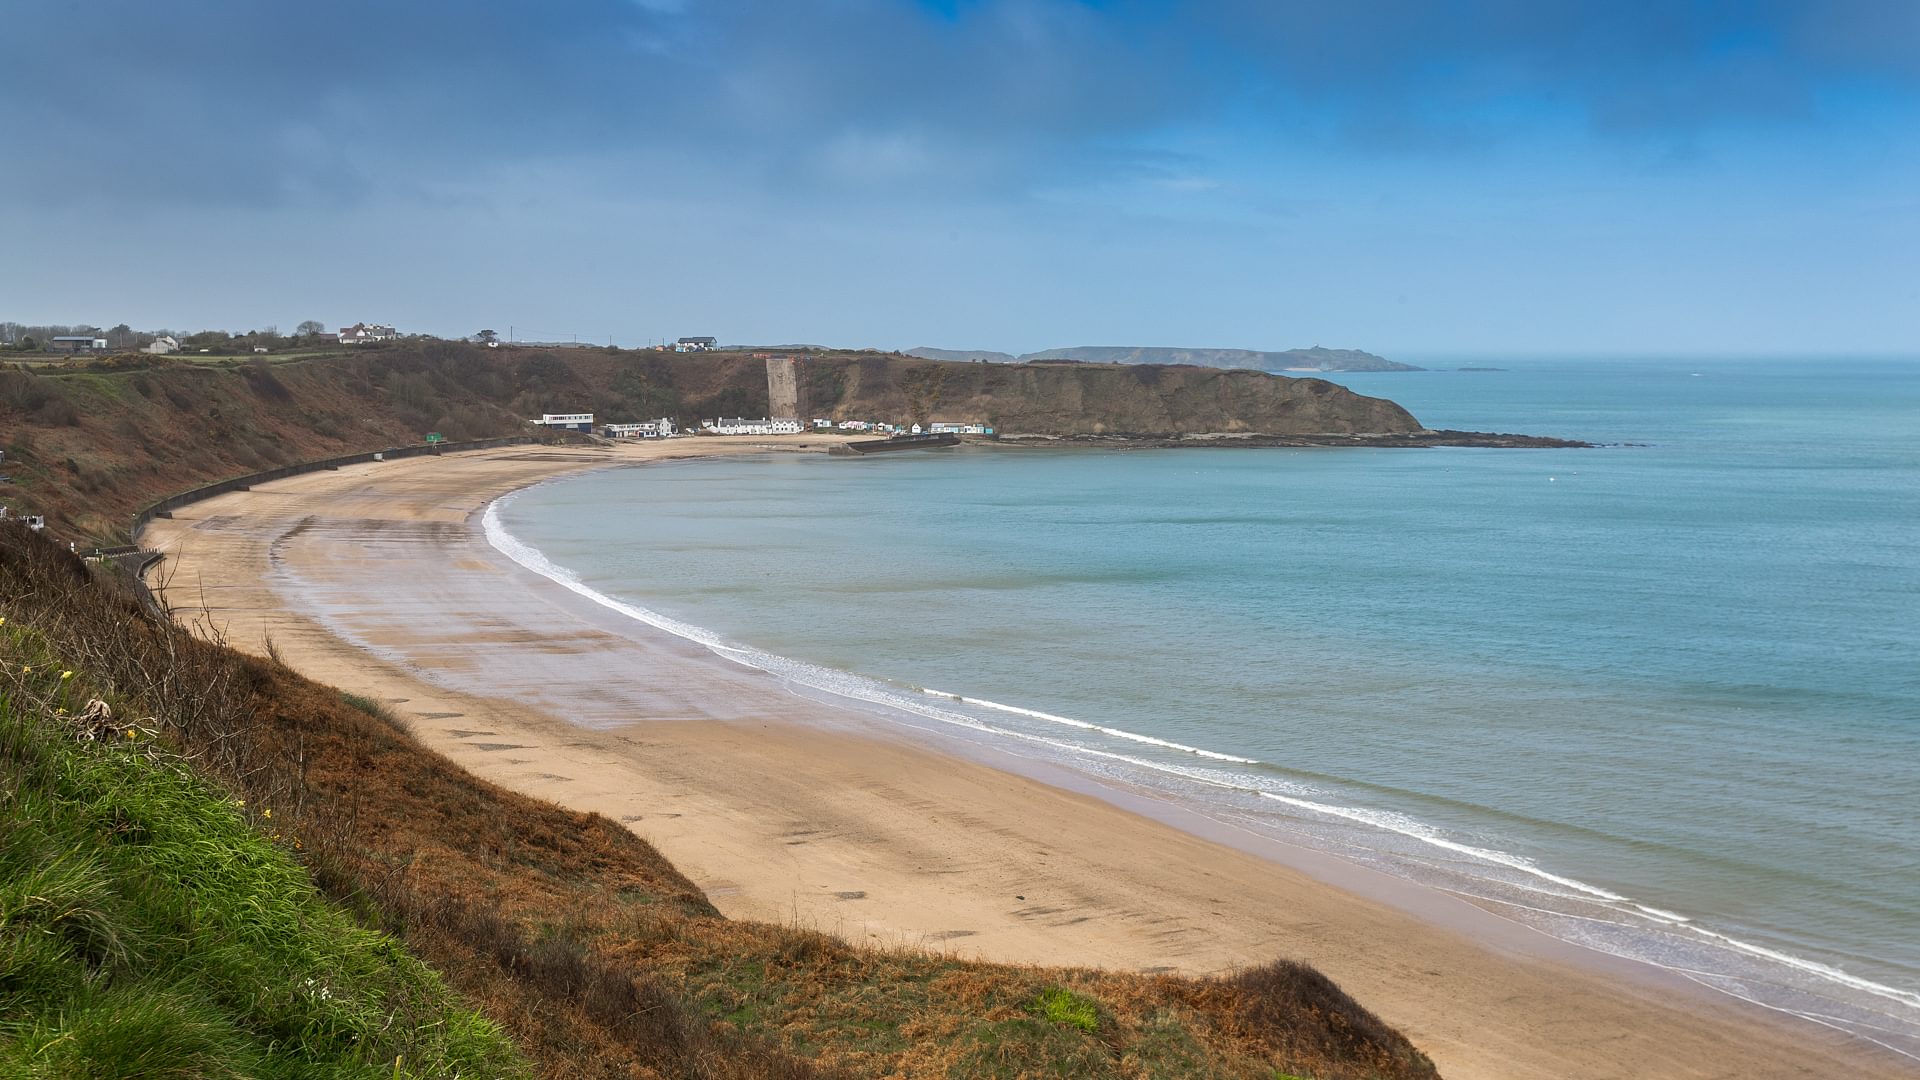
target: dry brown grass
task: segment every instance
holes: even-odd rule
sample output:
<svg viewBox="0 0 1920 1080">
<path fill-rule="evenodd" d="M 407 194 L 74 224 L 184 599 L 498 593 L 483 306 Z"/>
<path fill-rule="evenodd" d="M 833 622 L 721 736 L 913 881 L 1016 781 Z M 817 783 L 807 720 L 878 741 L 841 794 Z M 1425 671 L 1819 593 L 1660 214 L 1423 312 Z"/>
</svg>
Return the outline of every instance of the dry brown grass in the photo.
<svg viewBox="0 0 1920 1080">
<path fill-rule="evenodd" d="M 504 1026 L 547 1077 L 805 1078 L 810 1077 L 1312 1077 L 1322 1080 L 1434 1077 L 1433 1066 L 1406 1041 L 1313 970 L 1283 962 L 1252 968 L 1230 979 L 1197 979 L 967 962 L 915 951 L 860 948 L 812 931 L 725 919 L 653 848 L 614 822 L 528 798 L 484 782 L 416 743 L 383 709 L 147 616 L 132 595 L 24 529 L 0 526 L 0 615 L 31 622 L 74 666 L 153 716 L 177 746 L 242 795 L 305 860 L 323 889 L 399 934 L 477 1006 Z M 1035 1003 L 1051 987 L 1066 987 L 1095 1005 L 1093 1030 L 1047 1020 Z"/>
</svg>

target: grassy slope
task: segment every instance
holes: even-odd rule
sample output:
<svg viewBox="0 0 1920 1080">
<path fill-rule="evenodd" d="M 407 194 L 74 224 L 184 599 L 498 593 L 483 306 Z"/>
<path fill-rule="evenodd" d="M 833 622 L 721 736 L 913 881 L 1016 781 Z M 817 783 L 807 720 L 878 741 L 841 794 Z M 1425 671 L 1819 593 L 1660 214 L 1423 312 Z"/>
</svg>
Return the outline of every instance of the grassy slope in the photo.
<svg viewBox="0 0 1920 1080">
<path fill-rule="evenodd" d="M 28 371 L 0 371 L 0 445 L 15 483 L 0 498 L 26 512 L 45 512 L 61 538 L 121 543 L 131 514 L 146 501 L 200 484 L 295 462 L 418 442 L 431 430 L 456 440 L 525 432 L 520 418 L 548 411 L 590 411 L 609 420 L 673 416 L 685 423 L 723 415 L 767 416 L 766 364 L 750 355 L 485 348 L 427 341 L 289 363 L 240 362 L 224 367 L 153 357 L 124 357 Z M 941 362 L 875 354 L 828 354 L 811 360 L 805 377 L 814 415 L 839 418 L 979 420 L 1008 433 L 1095 433 L 1407 431 L 1419 425 L 1399 407 L 1317 380 L 1190 368 L 991 365 Z"/>
<path fill-rule="evenodd" d="M 131 704 L 263 816 L 271 808 L 271 825 L 326 892 L 393 932 L 509 1034 L 543 1077 L 1207 1077 L 1426 1078 L 1435 1072 L 1417 1050 L 1312 970 L 1276 961 L 1221 980 L 969 963 L 920 953 L 861 949 L 813 932 L 725 919 L 650 846 L 608 819 L 564 810 L 484 783 L 415 743 L 381 708 L 143 617 L 121 591 L 90 579 L 81 564 L 15 526 L 0 528 L 0 615 L 33 629 L 62 661 Z"/>
<path fill-rule="evenodd" d="M 236 800 L 130 727 L 78 724 L 64 714 L 91 680 L 66 681 L 44 641 L 18 623 L 0 628 L 0 1075 L 26 1077 L 511 1077 L 531 1074 L 498 1028 L 456 1000 L 437 977 L 386 934 L 364 927 L 320 896 L 302 867 L 250 824 Z"/>
</svg>

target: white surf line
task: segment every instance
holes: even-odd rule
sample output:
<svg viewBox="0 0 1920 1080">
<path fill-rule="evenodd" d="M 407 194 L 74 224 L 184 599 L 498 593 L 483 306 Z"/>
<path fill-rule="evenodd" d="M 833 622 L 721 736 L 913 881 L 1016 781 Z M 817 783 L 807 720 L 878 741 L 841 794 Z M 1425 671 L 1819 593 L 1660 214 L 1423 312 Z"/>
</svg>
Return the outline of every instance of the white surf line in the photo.
<svg viewBox="0 0 1920 1080">
<path fill-rule="evenodd" d="M 917 707 L 907 698 L 818 685 L 794 679 L 815 690 L 855 700 L 902 709 L 944 723 L 1065 751 L 1113 760 L 1225 790 L 1236 791 L 1411 838 L 1431 846 L 1518 871 L 1589 896 L 1636 908 L 1644 908 L 1624 895 L 1544 870 L 1524 857 L 1449 840 L 1418 820 L 1393 812 L 1338 806 L 1231 783 L 1196 771 L 1001 728 L 946 710 Z M 725 658 L 783 678 L 794 678 L 758 661 L 775 662 L 786 658 L 729 644 L 712 632 L 618 600 L 597 591 L 514 536 L 502 525 L 496 510 L 510 495 L 490 504 L 481 519 L 489 544 L 518 564 L 599 605 L 704 646 Z M 1686 928 L 1718 941 L 1731 950 L 1747 953 L 1855 989 L 1920 1009 L 1920 996 L 1855 976 L 1836 968 L 1702 929 L 1682 916 Z M 1103 732 L 1119 731 L 1068 718 L 1036 713 L 1043 718 Z M 948 694 L 939 696 L 1022 714 L 1030 711 Z M 1550 891 L 1515 881 L 1512 886 L 1552 895 Z M 1215 756 L 1210 752 L 1165 742 L 1171 748 Z M 1159 744 L 1165 741 L 1123 732 L 1122 736 Z M 1230 757 L 1237 763 L 1259 763 Z"/>
<path fill-rule="evenodd" d="M 1259 790 L 1259 796 L 1314 812 L 1351 821 L 1403 835 L 1429 845 L 1515 870 L 1590 896 L 1618 903 L 1633 903 L 1629 898 L 1609 890 L 1544 870 L 1526 858 L 1491 849 L 1477 847 L 1448 839 L 1416 820 L 1394 812 L 1350 808 Z"/>
<path fill-rule="evenodd" d="M 1542 927 L 1484 907 L 1489 913 L 1518 927 L 1569 945 L 1602 955 L 1643 964 L 1678 975 L 1706 989 L 1775 1012 L 1791 1016 L 1865 1040 L 1904 1057 L 1920 1060 L 1920 1056 L 1867 1034 L 1870 1030 L 1894 1038 L 1916 1038 L 1915 1033 L 1882 1027 L 1858 1018 L 1833 1016 L 1770 1003 L 1726 984 L 1752 981 L 1737 974 L 1710 971 L 1666 962 L 1605 946 L 1597 942 L 1560 936 Z M 1586 922 L 1607 926 L 1620 926 L 1610 920 L 1526 905 L 1514 900 L 1485 896 L 1454 887 L 1435 885 L 1429 886 L 1471 902 L 1486 903 L 1536 914 L 1550 919 Z M 1774 982 L 1787 992 L 1811 995 L 1811 991 Z"/>
<path fill-rule="evenodd" d="M 1912 1008 L 1920 1009 L 1920 994 L 1889 987 L 1849 973 L 1841 969 L 1747 942 L 1696 926 L 1686 928 L 1701 936 L 1711 939 L 1729 948 L 1764 958 L 1807 973 L 1894 1001 Z"/>
<path fill-rule="evenodd" d="M 973 705 L 1087 730 L 1092 730 L 1115 737 L 1188 753 L 1211 759 L 1241 764 L 1263 764 L 1257 760 L 1199 748 L 1142 734 L 1049 713 L 961 695 L 946 693 L 928 688 L 919 688 L 920 692 Z"/>
<path fill-rule="evenodd" d="M 1728 979 L 1728 976 L 1701 976 L 1685 970 L 1675 968 L 1678 974 L 1702 986 L 1767 1010 L 1792 1016 L 1873 1044 L 1902 1057 L 1920 1061 L 1920 1054 L 1908 1051 L 1859 1030 L 1848 1021 L 1826 1019 L 1819 1015 L 1768 1003 L 1750 995 L 1728 987 L 1714 985 L 1712 979 Z"/>
<path fill-rule="evenodd" d="M 1529 860 L 1503 852 L 1450 841 L 1419 821 L 1392 812 L 1342 807 L 1253 788 L 1239 789 L 1305 809 L 1389 831 L 1447 850 L 1525 873 L 1592 897 L 1631 906 L 1652 920 L 1664 923 L 1690 923 L 1686 916 L 1641 905 L 1618 893 L 1546 871 Z M 1111 736 L 1239 764 L 1264 764 L 1256 759 L 1239 757 L 1081 720 L 923 687 L 918 689 L 921 693 L 1106 734 Z M 1214 782 L 1181 770 L 1167 770 L 1203 782 Z M 1121 755 L 1120 760 L 1134 761 Z"/>
<path fill-rule="evenodd" d="M 839 688 L 807 684 L 817 690 L 871 703 L 904 708 L 943 722 L 1063 750 L 1106 758 L 1221 788 L 1249 794 L 1406 836 L 1430 845 L 1525 873 L 1588 895 L 1620 903 L 1632 903 L 1626 896 L 1542 870 L 1525 858 L 1445 839 L 1423 824 L 1398 814 L 1337 806 L 1235 784 L 1181 768 L 994 727 L 945 710 L 912 708 L 910 702 Z M 577 576 L 547 559 L 544 554 L 510 534 L 497 513 L 505 498 L 490 504 L 481 521 L 489 543 L 517 563 L 602 606 L 710 648 L 727 659 L 773 673 L 756 659 L 762 655 L 771 661 L 775 657 L 729 644 L 712 632 L 612 598 L 582 583 Z M 1000 709 L 1176 749 L 1251 764 L 1259 763 L 1068 718 L 921 688 L 919 692 Z"/>
</svg>

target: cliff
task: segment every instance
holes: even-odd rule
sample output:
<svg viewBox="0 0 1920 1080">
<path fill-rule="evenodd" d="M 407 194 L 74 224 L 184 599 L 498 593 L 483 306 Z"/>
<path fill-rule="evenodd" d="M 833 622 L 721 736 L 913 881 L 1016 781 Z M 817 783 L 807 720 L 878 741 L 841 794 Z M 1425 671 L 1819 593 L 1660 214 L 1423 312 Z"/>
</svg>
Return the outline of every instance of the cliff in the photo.
<svg viewBox="0 0 1920 1080">
<path fill-rule="evenodd" d="M 1404 433 L 1420 430 L 1419 421 L 1393 402 L 1363 396 L 1324 380 L 1283 378 L 1256 371 L 1156 365 L 1005 364 L 949 363 L 902 358 L 815 361 L 815 385 L 839 390 L 837 397 L 814 393 L 815 410 L 826 408 L 835 416 L 908 416 L 912 418 L 987 422 L 1003 435 L 1077 435 L 1119 433 L 1145 435 L 1253 432 L 1280 435 L 1319 433 Z"/>
<path fill-rule="evenodd" d="M 450 342 L 408 342 L 335 356 L 282 363 L 226 361 L 210 364 L 141 356 L 0 372 L 0 471 L 13 479 L 0 487 L 0 504 L 53 517 L 60 535 L 118 541 L 133 510 L 157 496 L 223 478 L 307 460 L 419 442 L 431 431 L 453 440 L 525 433 L 524 418 L 547 412 L 591 411 L 603 422 L 670 416 L 688 426 L 708 417 L 769 415 L 766 363 L 750 354 L 482 347 Z M 811 416 L 896 421 L 980 421 L 1006 434 L 1043 435 L 1253 433 L 1272 435 L 1409 433 L 1421 426 L 1405 409 L 1320 380 L 1281 378 L 1258 372 L 1158 366 L 1014 365 L 944 362 L 873 353 L 827 353 L 811 358 L 800 373 Z"/>
</svg>

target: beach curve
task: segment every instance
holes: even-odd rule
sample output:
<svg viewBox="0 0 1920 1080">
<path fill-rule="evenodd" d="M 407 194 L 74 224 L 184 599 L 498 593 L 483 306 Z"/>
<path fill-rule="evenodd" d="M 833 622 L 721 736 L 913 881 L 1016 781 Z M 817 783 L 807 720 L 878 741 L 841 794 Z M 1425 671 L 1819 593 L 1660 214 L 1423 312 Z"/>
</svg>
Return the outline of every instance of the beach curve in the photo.
<svg viewBox="0 0 1920 1080">
<path fill-rule="evenodd" d="M 292 479 L 187 508 L 149 530 L 147 541 L 174 554 L 167 590 L 178 608 L 203 608 L 237 646 L 259 652 L 268 632 L 289 663 L 321 680 L 393 700 L 426 742 L 487 779 L 629 822 L 735 915 L 805 922 L 856 940 L 927 945 L 998 959 L 1206 972 L 1287 955 L 1314 963 L 1424 1047 L 1450 1076 L 1728 1075 L 1815 1076 L 1860 1056 L 1859 1047 L 1611 965 L 1589 963 L 1442 896 L 1357 895 L 1367 875 L 1272 851 L 1258 857 L 1088 797 L 862 730 L 856 719 L 829 726 L 791 722 L 816 709 L 761 673 L 727 670 L 687 643 L 616 626 L 488 549 L 476 519 L 497 495 L 563 472 L 697 454 L 754 451 L 747 441 L 681 440 L 686 444 L 606 450 L 515 450 L 386 463 Z M 1860 1058 L 1855 1075 L 1904 1075 L 1897 1063 Z"/>
</svg>

